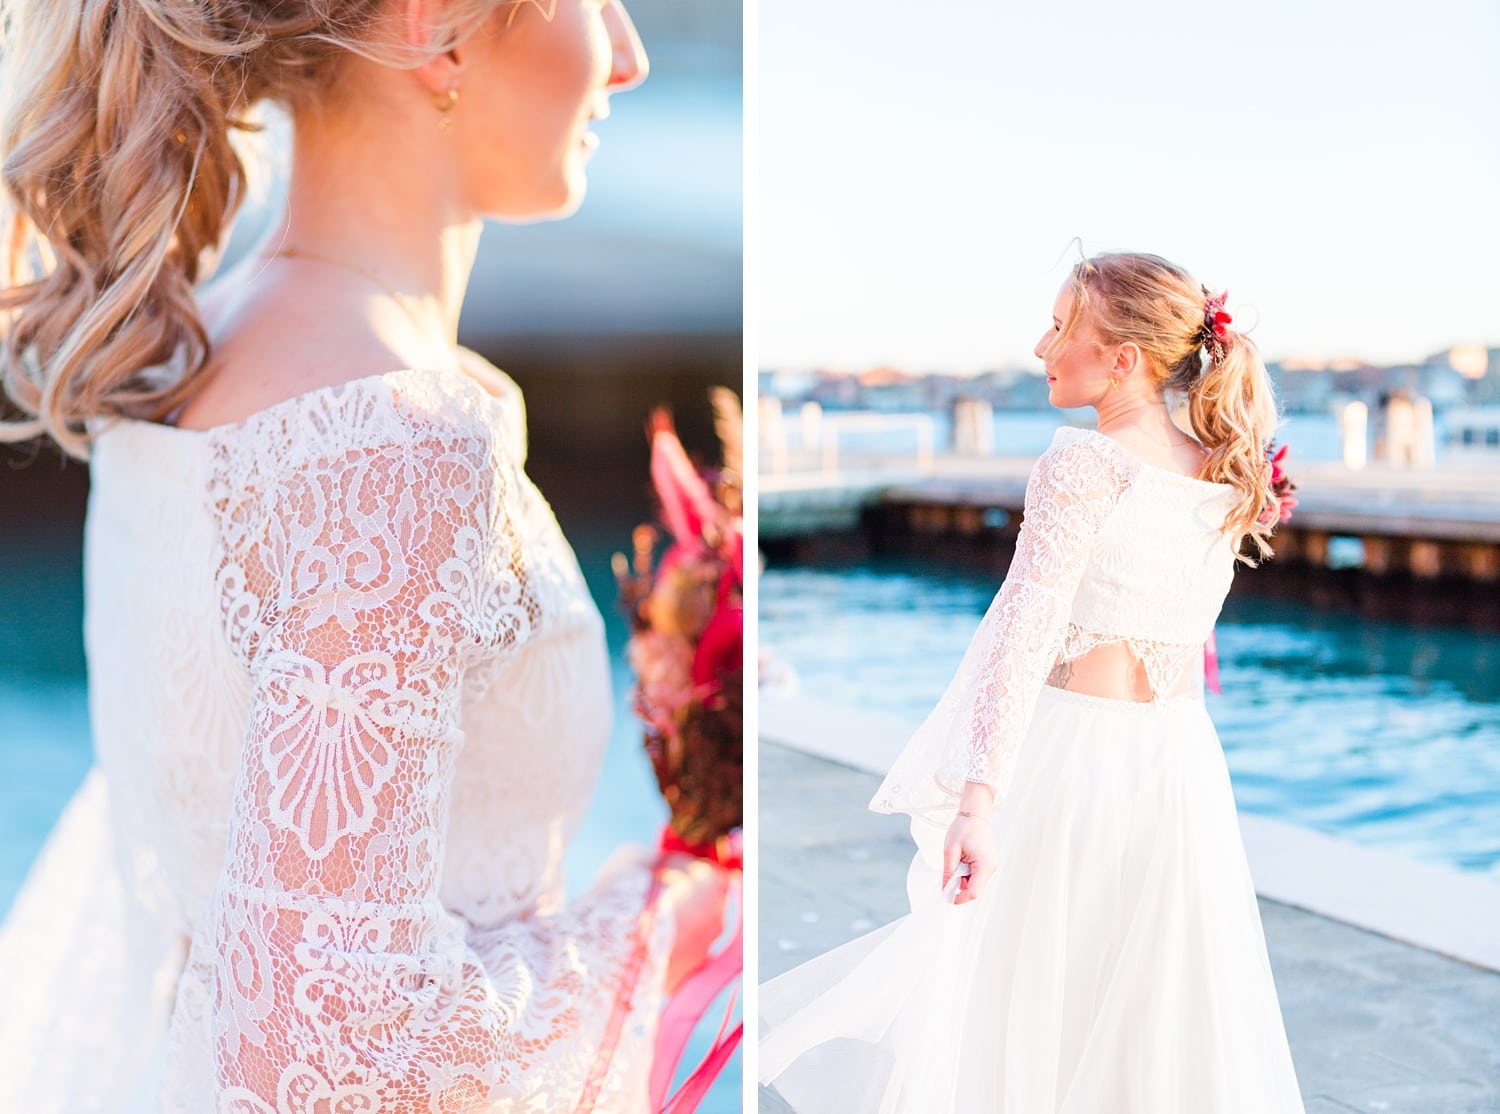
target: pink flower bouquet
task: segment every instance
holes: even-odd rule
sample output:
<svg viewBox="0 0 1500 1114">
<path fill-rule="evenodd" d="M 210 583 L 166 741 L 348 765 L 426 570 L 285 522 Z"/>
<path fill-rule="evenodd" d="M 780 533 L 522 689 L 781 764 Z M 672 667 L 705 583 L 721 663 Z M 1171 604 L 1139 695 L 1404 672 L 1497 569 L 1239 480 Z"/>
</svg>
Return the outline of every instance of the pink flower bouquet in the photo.
<svg viewBox="0 0 1500 1114">
<path fill-rule="evenodd" d="M 622 606 L 634 628 L 626 651 L 636 676 L 634 706 L 645 727 L 645 746 L 670 814 L 670 831 L 684 843 L 717 858 L 732 856 L 727 837 L 742 824 L 743 715 L 743 545 L 741 498 L 741 416 L 737 396 L 722 387 L 712 394 L 724 462 L 717 469 L 695 469 L 678 438 L 668 411 L 657 409 L 648 424 L 652 480 L 660 505 L 661 526 L 642 524 L 633 533 L 633 555 L 615 554 L 614 565 Z"/>
</svg>

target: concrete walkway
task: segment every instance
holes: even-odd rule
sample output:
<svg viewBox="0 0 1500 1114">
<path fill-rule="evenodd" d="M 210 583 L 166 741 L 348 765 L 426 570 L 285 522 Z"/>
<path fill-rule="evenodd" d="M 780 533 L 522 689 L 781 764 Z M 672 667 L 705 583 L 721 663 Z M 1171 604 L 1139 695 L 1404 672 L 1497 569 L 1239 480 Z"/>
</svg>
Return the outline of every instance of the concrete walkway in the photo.
<svg viewBox="0 0 1500 1114">
<path fill-rule="evenodd" d="M 1261 910 L 1276 981 L 1307 1114 L 1500 1114 L 1500 974 L 1263 898 Z M 760 979 L 766 980 L 824 951 L 906 913 L 905 876 L 912 850 L 905 817 L 872 814 L 864 808 L 879 782 L 873 775 L 762 740 L 759 750 Z M 790 1109 L 764 1087 L 758 1104 L 762 1114 L 783 1114 Z"/>
</svg>

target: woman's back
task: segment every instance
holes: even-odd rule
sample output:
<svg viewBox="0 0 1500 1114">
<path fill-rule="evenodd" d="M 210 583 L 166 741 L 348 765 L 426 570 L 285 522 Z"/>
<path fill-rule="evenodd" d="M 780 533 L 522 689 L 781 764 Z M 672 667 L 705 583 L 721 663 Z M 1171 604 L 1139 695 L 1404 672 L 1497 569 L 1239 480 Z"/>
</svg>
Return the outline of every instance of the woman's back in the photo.
<svg viewBox="0 0 1500 1114">
<path fill-rule="evenodd" d="M 1092 430 L 1062 426 L 1031 472 L 1015 557 L 948 688 L 896 761 L 871 805 L 875 810 L 947 815 L 967 780 L 1006 785 L 1042 683 L 1117 700 L 1157 701 L 1201 693 L 1201 671 L 1194 671 L 1233 579 L 1234 553 L 1223 525 L 1237 494 L 1229 484 L 1208 483 L 1146 463 L 1109 436 Z"/>
<path fill-rule="evenodd" d="M 1073 666 L 1063 686 L 1086 690 L 1084 671 L 1093 666 L 1098 679 L 1108 682 L 1107 673 L 1123 671 L 1125 688 L 1100 691 L 1097 695 L 1137 699 L 1199 691 L 1200 676 L 1189 669 L 1200 657 L 1231 585 L 1235 561 L 1223 524 L 1237 494 L 1230 484 L 1207 482 L 1142 460 L 1113 437 L 1094 430 L 1063 427 L 1054 438 L 1054 449 L 1077 444 L 1080 462 L 1101 453 L 1094 465 L 1102 482 L 1117 492 L 1115 508 L 1102 522 L 1072 600 L 1060 663 Z"/>
</svg>

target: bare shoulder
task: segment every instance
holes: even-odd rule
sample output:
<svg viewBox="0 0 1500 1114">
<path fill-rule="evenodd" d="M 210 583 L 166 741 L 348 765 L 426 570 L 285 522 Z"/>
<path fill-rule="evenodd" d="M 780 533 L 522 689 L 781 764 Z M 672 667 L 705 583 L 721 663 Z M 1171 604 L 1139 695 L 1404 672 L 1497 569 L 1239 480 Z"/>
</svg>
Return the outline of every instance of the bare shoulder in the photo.
<svg viewBox="0 0 1500 1114">
<path fill-rule="evenodd" d="M 199 299 L 200 313 L 210 340 L 210 355 L 197 389 L 175 417 L 174 424 L 183 429 L 203 430 L 236 422 L 307 392 L 410 367 L 410 359 L 372 327 L 356 306 L 338 304 L 325 297 L 288 286 L 247 288 L 228 280 L 208 287 Z"/>
<path fill-rule="evenodd" d="M 504 398 L 518 396 L 519 390 L 512 379 L 477 351 L 462 345 L 455 345 L 455 351 L 460 367 L 484 389 L 493 396 Z"/>
<path fill-rule="evenodd" d="M 1163 471 L 1174 472 L 1193 478 L 1197 477 L 1208 459 L 1209 451 L 1200 443 L 1185 433 L 1182 434 L 1183 440 L 1164 447 L 1157 443 L 1135 435 L 1130 429 L 1106 435 L 1115 443 L 1119 445 L 1135 458 Z"/>
</svg>

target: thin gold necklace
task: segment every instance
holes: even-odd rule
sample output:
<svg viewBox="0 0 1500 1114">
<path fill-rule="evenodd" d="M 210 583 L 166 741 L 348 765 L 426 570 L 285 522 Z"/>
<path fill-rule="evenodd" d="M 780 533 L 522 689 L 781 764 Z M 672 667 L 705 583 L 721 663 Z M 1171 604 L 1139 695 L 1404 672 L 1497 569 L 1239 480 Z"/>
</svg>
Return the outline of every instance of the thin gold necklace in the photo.
<svg viewBox="0 0 1500 1114">
<path fill-rule="evenodd" d="M 421 332 L 426 333 L 427 325 L 417 317 L 402 295 L 370 271 L 358 265 L 332 257 L 311 252 L 295 247 L 285 247 L 271 253 L 267 258 L 284 257 L 294 259 L 304 259 L 322 262 L 343 267 L 361 275 L 384 290 L 398 305 Z"/>
</svg>

